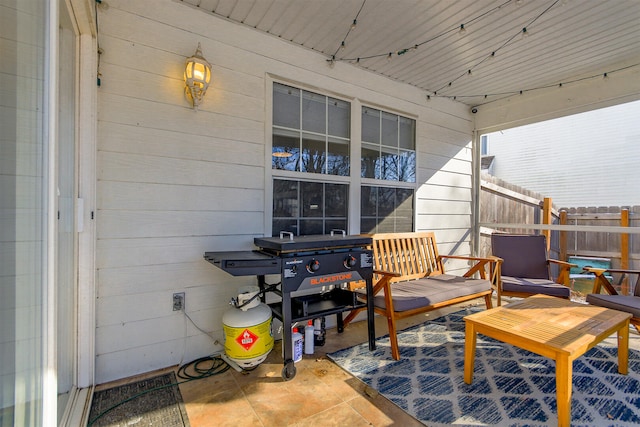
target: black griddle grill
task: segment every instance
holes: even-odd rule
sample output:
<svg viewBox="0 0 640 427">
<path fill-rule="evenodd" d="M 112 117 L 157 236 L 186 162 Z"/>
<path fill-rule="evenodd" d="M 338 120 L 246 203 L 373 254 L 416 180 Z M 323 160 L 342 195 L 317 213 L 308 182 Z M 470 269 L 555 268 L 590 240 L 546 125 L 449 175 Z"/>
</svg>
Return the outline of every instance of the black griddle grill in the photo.
<svg viewBox="0 0 640 427">
<path fill-rule="evenodd" d="M 367 311 L 369 350 L 375 350 L 375 338 L 372 284 L 373 270 L 371 246 L 373 241 L 370 237 L 345 235 L 294 236 L 283 232 L 280 237 L 264 238 L 254 238 L 254 244 L 260 249 L 251 251 L 213 252 L 206 252 L 203 257 L 211 263 L 234 276 L 256 275 L 261 291 L 273 292 L 281 297 L 281 301 L 269 304 L 272 310 L 273 316 L 283 323 L 283 348 L 284 366 L 282 375 L 285 380 L 293 379 L 296 369 L 293 360 L 291 330 L 293 323 L 300 323 L 310 319 L 336 314 L 338 331 L 343 332 L 342 312 L 366 306 L 356 298 L 356 294 L 343 286 L 349 282 L 364 280 L 366 284 L 367 296 Z M 280 275 L 281 281 L 278 290 L 266 286 L 265 275 Z M 265 302 L 264 293 L 261 300 Z"/>
</svg>

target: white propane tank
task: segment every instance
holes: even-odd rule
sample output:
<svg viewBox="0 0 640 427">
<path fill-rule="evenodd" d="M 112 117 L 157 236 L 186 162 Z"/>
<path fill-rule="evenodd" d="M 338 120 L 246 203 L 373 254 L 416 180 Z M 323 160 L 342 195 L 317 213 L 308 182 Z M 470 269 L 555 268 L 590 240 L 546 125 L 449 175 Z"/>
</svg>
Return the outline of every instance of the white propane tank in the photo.
<svg viewBox="0 0 640 427">
<path fill-rule="evenodd" d="M 271 328 L 272 314 L 270 308 L 257 297 L 244 306 L 243 304 L 259 293 L 259 288 L 255 286 L 240 288 L 238 298 L 238 305 L 242 308 L 232 308 L 224 313 L 222 319 L 225 338 L 225 352 L 227 357 L 244 369 L 252 368 L 263 362 L 273 347 L 274 341 Z"/>
</svg>

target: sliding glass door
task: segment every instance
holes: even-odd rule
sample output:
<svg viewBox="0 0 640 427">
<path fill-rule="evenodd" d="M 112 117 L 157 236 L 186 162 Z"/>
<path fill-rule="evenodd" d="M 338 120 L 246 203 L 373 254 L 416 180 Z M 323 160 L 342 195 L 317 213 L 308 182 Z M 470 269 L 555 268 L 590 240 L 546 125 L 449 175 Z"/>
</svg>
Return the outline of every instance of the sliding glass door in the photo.
<svg viewBox="0 0 640 427">
<path fill-rule="evenodd" d="M 0 426 L 43 425 L 43 396 L 45 372 L 45 326 L 48 248 L 49 182 L 47 100 L 47 2 L 41 1 L 3 0 L 0 4 L 0 45 L 1 49 L 0 74 L 0 189 L 0 367 Z"/>
<path fill-rule="evenodd" d="M 75 371 L 76 349 L 75 337 L 77 265 L 75 203 L 77 196 L 76 159 L 77 33 L 64 0 L 0 0 L 0 126 L 0 263 L 0 427 L 54 425 L 61 419 L 76 381 Z M 57 40 L 55 47 L 50 44 L 50 40 Z"/>
<path fill-rule="evenodd" d="M 56 321 L 57 376 L 58 398 L 58 421 L 62 417 L 74 384 L 75 337 L 76 277 L 76 213 L 75 203 L 77 199 L 76 170 L 76 95 L 77 39 L 71 15 L 64 0 L 58 0 L 59 23 L 58 34 L 58 100 L 56 169 L 57 173 L 57 222 L 55 303 Z"/>
</svg>

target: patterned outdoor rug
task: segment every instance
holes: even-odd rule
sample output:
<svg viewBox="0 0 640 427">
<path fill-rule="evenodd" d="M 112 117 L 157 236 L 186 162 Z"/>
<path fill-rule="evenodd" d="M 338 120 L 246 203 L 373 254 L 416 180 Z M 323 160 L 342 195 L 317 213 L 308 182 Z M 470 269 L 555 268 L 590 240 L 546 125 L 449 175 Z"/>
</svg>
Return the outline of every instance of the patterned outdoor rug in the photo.
<svg viewBox="0 0 640 427">
<path fill-rule="evenodd" d="M 176 379 L 175 373 L 171 372 L 166 374 L 96 392 L 93 397 L 88 426 L 93 427 L 114 427 L 137 426 L 172 427 L 189 427 L 189 422 Z"/>
<path fill-rule="evenodd" d="M 464 317 L 479 309 L 466 309 L 408 329 L 398 334 L 401 356 L 399 362 L 392 359 L 388 335 L 376 341 L 377 350 L 370 352 L 366 343 L 332 353 L 328 355 L 334 362 L 378 391 L 404 410 L 428 426 L 462 425 L 473 426 L 542 426 L 557 425 L 555 374 L 555 361 L 478 334 L 473 384 L 467 386 L 463 379 L 464 355 Z M 632 333 L 629 354 L 629 375 L 622 375 L 617 373 L 617 341 L 615 335 L 610 337 L 578 359 L 573 364 L 572 426 L 636 426 L 640 424 L 640 337 Z"/>
</svg>

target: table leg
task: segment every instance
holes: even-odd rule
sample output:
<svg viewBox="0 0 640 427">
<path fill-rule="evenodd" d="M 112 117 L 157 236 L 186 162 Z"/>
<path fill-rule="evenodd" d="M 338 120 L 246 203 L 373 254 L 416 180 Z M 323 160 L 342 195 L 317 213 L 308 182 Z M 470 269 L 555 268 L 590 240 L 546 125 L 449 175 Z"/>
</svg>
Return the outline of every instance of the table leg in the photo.
<svg viewBox="0 0 640 427">
<path fill-rule="evenodd" d="M 619 328 L 617 333 L 618 341 L 618 373 L 627 375 L 628 371 L 628 359 L 629 337 L 629 321 L 627 320 L 620 330 Z"/>
<path fill-rule="evenodd" d="M 571 405 L 572 383 L 572 363 L 566 355 L 561 355 L 556 358 L 556 378 L 557 400 L 558 426 L 561 427 L 569 427 L 571 418 Z"/>
<path fill-rule="evenodd" d="M 475 357 L 476 344 L 477 334 L 475 330 L 475 325 L 469 321 L 465 321 L 465 348 L 464 371 L 464 379 L 465 383 L 470 384 L 472 383 Z"/>
</svg>

